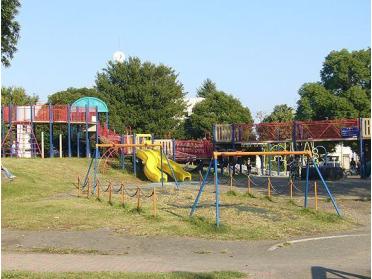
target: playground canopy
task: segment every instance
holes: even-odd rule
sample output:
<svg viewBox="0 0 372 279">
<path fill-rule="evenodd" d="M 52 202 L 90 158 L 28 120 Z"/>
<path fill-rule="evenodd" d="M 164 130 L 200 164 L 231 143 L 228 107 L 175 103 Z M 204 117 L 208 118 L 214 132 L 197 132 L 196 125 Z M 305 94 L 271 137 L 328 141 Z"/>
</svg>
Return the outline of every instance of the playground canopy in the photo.
<svg viewBox="0 0 372 279">
<path fill-rule="evenodd" d="M 75 101 L 71 106 L 72 107 L 79 107 L 83 108 L 88 107 L 98 107 L 98 112 L 101 113 L 108 113 L 108 108 L 105 102 L 100 99 L 93 97 L 82 97 Z"/>
</svg>

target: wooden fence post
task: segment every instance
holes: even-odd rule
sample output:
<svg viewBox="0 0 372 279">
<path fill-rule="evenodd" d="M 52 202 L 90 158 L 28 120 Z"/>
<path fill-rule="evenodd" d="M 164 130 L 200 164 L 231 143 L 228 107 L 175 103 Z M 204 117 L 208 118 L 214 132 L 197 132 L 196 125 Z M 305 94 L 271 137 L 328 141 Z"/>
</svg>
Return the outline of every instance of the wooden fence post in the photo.
<svg viewBox="0 0 372 279">
<path fill-rule="evenodd" d="M 154 186 L 153 191 L 153 212 L 155 218 L 157 215 L 157 205 L 156 190 Z"/>
<path fill-rule="evenodd" d="M 247 176 L 248 180 L 247 179 L 248 190 L 248 194 L 251 194 L 251 181 L 249 176 Z"/>
<path fill-rule="evenodd" d="M 124 187 L 124 183 L 121 183 L 121 203 L 124 208 L 125 204 L 125 202 L 124 189 L 125 191 Z"/>
<path fill-rule="evenodd" d="M 138 185 L 137 187 L 137 210 L 140 210 L 141 205 L 140 200 L 141 192 L 140 194 L 141 191 Z"/>
<path fill-rule="evenodd" d="M 109 204 L 112 205 L 112 185 L 110 181 L 109 184 Z"/>
<path fill-rule="evenodd" d="M 80 178 L 78 175 L 78 198 L 80 198 Z"/>
</svg>

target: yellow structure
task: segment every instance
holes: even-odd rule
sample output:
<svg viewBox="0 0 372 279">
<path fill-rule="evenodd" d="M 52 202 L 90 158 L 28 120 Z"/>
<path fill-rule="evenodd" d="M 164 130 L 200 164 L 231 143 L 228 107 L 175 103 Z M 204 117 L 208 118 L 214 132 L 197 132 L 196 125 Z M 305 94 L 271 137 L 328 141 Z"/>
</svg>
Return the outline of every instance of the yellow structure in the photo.
<svg viewBox="0 0 372 279">
<path fill-rule="evenodd" d="M 138 149 L 136 152 L 136 156 L 143 161 L 144 165 L 144 173 L 145 175 L 150 181 L 155 182 L 161 182 L 162 177 L 162 173 L 161 172 L 158 168 L 158 159 L 151 151 L 153 150 L 144 150 Z M 163 182 L 167 182 L 168 178 L 166 173 L 163 172 Z"/>
<path fill-rule="evenodd" d="M 192 175 L 191 177 L 191 173 L 188 172 L 183 169 L 181 165 L 177 163 L 172 160 L 168 159 L 169 163 L 169 165 L 168 164 L 166 158 L 163 158 L 163 164 L 162 166 L 164 171 L 168 174 L 172 176 L 172 171 L 169 166 L 173 167 L 172 168 L 177 181 L 183 181 L 187 180 L 191 181 Z M 159 151 L 153 150 L 148 150 L 157 158 L 158 162 L 157 168 L 161 168 L 161 156 Z"/>
</svg>

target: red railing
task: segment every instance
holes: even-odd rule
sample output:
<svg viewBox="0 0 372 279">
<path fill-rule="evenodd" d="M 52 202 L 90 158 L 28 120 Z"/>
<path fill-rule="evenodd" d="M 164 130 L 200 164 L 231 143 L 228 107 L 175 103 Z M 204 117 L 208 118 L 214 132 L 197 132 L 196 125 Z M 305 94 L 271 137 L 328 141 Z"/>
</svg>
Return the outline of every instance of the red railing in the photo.
<svg viewBox="0 0 372 279">
<path fill-rule="evenodd" d="M 342 128 L 359 127 L 358 119 L 340 119 L 336 120 L 316 121 L 308 121 L 296 122 L 297 127 L 296 128 L 296 138 L 300 140 L 323 139 L 342 139 L 341 130 Z"/>
<path fill-rule="evenodd" d="M 294 131 L 296 131 L 296 139 L 301 141 L 312 140 L 339 140 L 344 139 L 341 134 L 342 128 L 350 128 L 354 127 L 359 128 L 358 119 L 339 119 L 337 120 L 307 121 L 284 122 L 249 124 L 217 124 L 215 127 L 215 133 L 214 137 L 217 143 L 231 143 L 234 141 L 235 143 L 254 142 L 271 142 L 290 141 L 292 140 Z"/>
<path fill-rule="evenodd" d="M 42 123 L 48 123 L 52 120 L 53 122 L 66 123 L 68 122 L 68 105 L 56 105 L 52 106 L 46 105 L 34 105 L 32 106 L 6 106 L 2 107 L 3 115 L 3 119 L 6 124 L 10 121 L 14 123 L 21 122 L 30 122 L 32 121 Z M 70 123 L 85 123 L 87 118 L 87 123 L 96 123 L 96 108 L 88 108 L 88 112 L 86 114 L 85 108 L 72 107 L 70 113 Z M 11 119 L 9 119 L 9 114 L 11 111 Z M 49 118 L 52 114 L 52 119 Z"/>
<path fill-rule="evenodd" d="M 194 156 L 197 158 L 210 158 L 212 157 L 213 149 L 213 145 L 211 141 L 207 140 L 176 140 L 175 143 L 175 148 L 176 154 L 178 153 L 190 155 Z"/>
</svg>

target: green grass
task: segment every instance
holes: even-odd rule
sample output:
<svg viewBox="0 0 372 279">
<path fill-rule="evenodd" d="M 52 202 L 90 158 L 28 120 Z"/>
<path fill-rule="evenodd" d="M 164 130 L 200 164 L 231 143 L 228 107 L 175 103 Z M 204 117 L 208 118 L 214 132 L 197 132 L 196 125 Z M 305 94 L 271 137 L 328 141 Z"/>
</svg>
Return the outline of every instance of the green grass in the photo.
<svg viewBox="0 0 372 279">
<path fill-rule="evenodd" d="M 142 199 L 140 212 L 136 208 L 136 198 L 130 198 L 126 195 L 126 203 L 124 207 L 120 204 L 120 195 L 113 194 L 112 205 L 108 204 L 107 193 L 101 193 L 101 202 L 94 197 L 87 199 L 85 195 L 77 198 L 77 190 L 73 185 L 78 176 L 83 177 L 90 161 L 86 159 L 55 158 L 51 159 L 12 159 L 8 158 L 3 160 L 3 164 L 17 176 L 15 180 L 10 182 L 3 178 L 2 191 L 2 228 L 29 230 L 88 230 L 100 228 L 106 228 L 118 232 L 124 232 L 128 235 L 144 235 L 181 236 L 220 239 L 276 239 L 348 229 L 354 225 L 350 220 L 338 217 L 333 210 L 329 212 L 305 210 L 295 205 L 303 202 L 288 202 L 288 197 L 275 197 L 274 202 L 257 193 L 253 193 L 248 196 L 234 187 L 233 193 L 228 193 L 229 187 L 221 188 L 221 225 L 218 229 L 215 224 L 215 195 L 213 186 L 207 186 L 201 198 L 199 206 L 193 218 L 189 218 L 190 208 L 197 194 L 197 190 L 192 186 L 178 191 L 168 188 L 166 192 L 157 191 L 157 216 L 153 217 L 152 204 L 152 199 Z M 149 183 L 136 178 L 130 174 L 110 169 L 105 176 L 101 176 L 103 182 L 110 180 L 116 184 L 121 180 L 128 188 Z M 147 195 L 151 192 L 144 189 Z M 323 205 L 329 204 L 323 201 Z"/>
<path fill-rule="evenodd" d="M 247 278 L 245 274 L 238 272 L 225 271 L 221 272 L 203 272 L 199 273 L 187 272 L 180 272 L 158 273 L 149 273 L 115 272 L 62 272 L 58 273 L 46 272 L 28 272 L 10 271 L 2 272 L 2 278 L 8 278 L 21 279 L 25 278 L 30 279 L 66 278 L 77 279 L 101 279 L 105 278 L 112 279 L 120 278 L 121 279 L 228 279 Z"/>
</svg>

